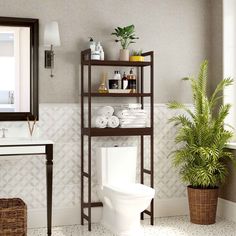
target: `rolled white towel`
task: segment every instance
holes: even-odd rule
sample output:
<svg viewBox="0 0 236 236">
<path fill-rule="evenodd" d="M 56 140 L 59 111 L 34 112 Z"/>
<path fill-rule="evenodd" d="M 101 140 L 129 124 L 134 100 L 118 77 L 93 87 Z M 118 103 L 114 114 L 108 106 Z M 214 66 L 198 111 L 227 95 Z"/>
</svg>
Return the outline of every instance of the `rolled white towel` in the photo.
<svg viewBox="0 0 236 236">
<path fill-rule="evenodd" d="M 104 116 L 108 117 L 112 116 L 114 112 L 114 108 L 111 106 L 105 106 L 98 108 L 96 114 L 100 116 Z"/>
<path fill-rule="evenodd" d="M 119 126 L 119 121 L 118 117 L 114 116 L 112 116 L 108 118 L 108 127 L 111 128 L 115 128 Z"/>
<path fill-rule="evenodd" d="M 115 112 L 115 115 L 119 118 L 125 118 L 123 117 L 130 115 L 126 113 L 125 110 L 119 110 Z"/>
<path fill-rule="evenodd" d="M 95 117 L 92 121 L 92 125 L 98 128 L 106 128 L 108 123 L 108 120 L 106 116 L 99 116 Z"/>
</svg>

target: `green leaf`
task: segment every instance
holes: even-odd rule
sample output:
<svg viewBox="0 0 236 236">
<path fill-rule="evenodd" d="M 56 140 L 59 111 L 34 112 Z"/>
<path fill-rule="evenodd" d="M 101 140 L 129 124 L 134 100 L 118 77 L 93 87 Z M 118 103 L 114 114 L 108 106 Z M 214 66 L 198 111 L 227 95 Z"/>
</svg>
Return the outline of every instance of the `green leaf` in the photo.
<svg viewBox="0 0 236 236">
<path fill-rule="evenodd" d="M 135 36 L 135 30 L 134 32 L 135 26 L 133 24 L 131 25 L 129 25 L 122 28 L 123 27 L 119 27 L 115 28 L 115 32 L 111 33 L 111 35 L 115 35 L 119 40 L 121 43 L 122 48 L 124 49 L 128 48 L 129 45 L 135 43 L 134 39 L 138 39 L 139 38 Z"/>
<path fill-rule="evenodd" d="M 206 90 L 207 86 L 207 78 L 208 62 L 204 60 L 200 68 L 199 74 L 197 79 L 190 77 L 183 78 L 183 80 L 187 81 L 191 84 L 194 107 L 193 111 L 191 110 L 183 104 L 176 101 L 170 102 L 166 105 L 170 109 L 179 110 L 183 112 L 169 119 L 169 122 L 176 126 L 178 130 L 175 140 L 180 147 L 172 153 L 173 165 L 178 167 L 180 176 L 183 182 L 196 187 L 205 188 L 214 187 L 224 182 L 228 172 L 227 167 L 224 163 L 228 160 L 233 162 L 236 167 L 236 160 L 232 153 L 225 149 L 227 142 L 232 138 L 233 134 L 231 131 L 225 129 L 224 121 L 229 113 L 231 105 L 229 104 L 222 105 L 217 109 L 217 103 L 222 97 L 221 93 L 226 86 L 230 86 L 234 82 L 230 78 L 222 80 L 217 86 L 214 92 L 210 98 L 208 98 Z"/>
</svg>

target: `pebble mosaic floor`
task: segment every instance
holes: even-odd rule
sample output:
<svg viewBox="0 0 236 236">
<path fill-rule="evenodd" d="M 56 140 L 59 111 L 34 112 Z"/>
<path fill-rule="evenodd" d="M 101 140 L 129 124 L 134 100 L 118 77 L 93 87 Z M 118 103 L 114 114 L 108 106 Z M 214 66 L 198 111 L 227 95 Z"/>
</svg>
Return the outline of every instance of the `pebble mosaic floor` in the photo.
<svg viewBox="0 0 236 236">
<path fill-rule="evenodd" d="M 217 220 L 216 224 L 207 226 L 197 225 L 190 223 L 188 216 L 179 216 L 177 217 L 156 218 L 154 227 L 149 225 L 149 221 L 145 220 L 143 224 L 145 236 L 236 236 L 236 223 L 219 218 Z M 92 224 L 92 231 L 90 232 L 87 231 L 87 226 L 73 225 L 74 226 L 57 227 L 53 228 L 53 236 L 116 236 L 104 228 L 99 224 Z M 46 229 L 44 228 L 42 229 L 30 229 L 28 232 L 28 236 L 46 236 Z"/>
</svg>

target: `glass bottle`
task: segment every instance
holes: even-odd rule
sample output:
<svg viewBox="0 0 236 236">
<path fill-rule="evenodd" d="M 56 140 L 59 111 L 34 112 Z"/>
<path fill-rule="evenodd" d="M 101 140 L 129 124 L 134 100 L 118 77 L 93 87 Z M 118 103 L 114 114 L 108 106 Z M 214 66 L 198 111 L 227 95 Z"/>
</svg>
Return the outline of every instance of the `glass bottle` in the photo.
<svg viewBox="0 0 236 236">
<path fill-rule="evenodd" d="M 133 72 L 133 68 L 132 67 L 128 76 L 127 74 L 128 84 L 128 88 L 132 90 L 129 92 L 133 93 L 136 93 L 136 76 Z"/>
<path fill-rule="evenodd" d="M 100 87 L 99 85 L 98 92 L 101 93 L 108 93 L 108 90 L 106 85 L 107 77 L 107 73 L 103 73 L 102 75 L 101 82 Z"/>
<path fill-rule="evenodd" d="M 128 89 L 128 80 L 126 76 L 126 75 L 125 71 L 122 78 L 122 89 Z"/>
</svg>

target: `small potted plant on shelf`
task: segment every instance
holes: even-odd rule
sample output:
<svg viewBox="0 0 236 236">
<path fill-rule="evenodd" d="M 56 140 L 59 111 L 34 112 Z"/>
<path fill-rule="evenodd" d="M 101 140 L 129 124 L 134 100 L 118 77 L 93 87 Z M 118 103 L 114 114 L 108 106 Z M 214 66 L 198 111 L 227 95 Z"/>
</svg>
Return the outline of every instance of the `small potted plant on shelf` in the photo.
<svg viewBox="0 0 236 236">
<path fill-rule="evenodd" d="M 218 195 L 218 189 L 220 184 L 224 182 L 228 171 L 225 161 L 228 159 L 236 163 L 233 154 L 225 149 L 227 143 L 233 136 L 232 132 L 224 128 L 224 121 L 230 110 L 230 104 L 218 106 L 218 102 L 222 97 L 221 93 L 225 87 L 232 84 L 233 80 L 229 78 L 222 80 L 218 85 L 210 98 L 207 97 L 206 87 L 207 85 L 207 76 L 208 62 L 204 61 L 201 66 L 198 79 L 188 78 L 183 79 L 190 81 L 193 95 L 194 109 L 192 110 L 181 103 L 175 102 L 170 102 L 167 106 L 171 109 L 181 109 L 186 113 L 174 116 L 169 121 L 180 127 L 175 139 L 177 144 L 181 144 L 179 148 L 173 152 L 173 162 L 175 166 L 179 168 L 180 175 L 183 182 L 189 184 L 188 189 L 188 194 L 190 214 L 190 219 L 192 223 L 201 224 L 211 224 L 215 223 Z"/>
<path fill-rule="evenodd" d="M 114 41 L 118 42 L 122 43 L 121 44 L 122 49 L 120 49 L 120 55 L 119 59 L 122 61 L 129 61 L 129 52 L 128 48 L 130 44 L 135 43 L 135 39 L 137 39 L 139 38 L 135 36 L 135 27 L 133 24 L 128 26 L 123 27 L 119 27 L 115 28 L 115 32 L 114 32 L 110 35 L 114 35 L 118 38 Z"/>
<path fill-rule="evenodd" d="M 135 50 L 132 52 L 132 56 L 130 56 L 130 61 L 144 61 L 144 57 L 142 55 L 142 50 L 136 51 Z"/>
</svg>

